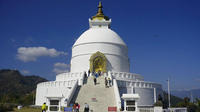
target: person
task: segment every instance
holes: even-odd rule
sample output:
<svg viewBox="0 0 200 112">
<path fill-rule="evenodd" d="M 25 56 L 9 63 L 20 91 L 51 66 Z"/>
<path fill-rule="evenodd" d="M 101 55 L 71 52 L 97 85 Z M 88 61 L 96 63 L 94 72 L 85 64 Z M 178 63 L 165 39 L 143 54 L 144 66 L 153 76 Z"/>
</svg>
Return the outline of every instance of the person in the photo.
<svg viewBox="0 0 200 112">
<path fill-rule="evenodd" d="M 101 71 L 99 69 L 98 74 L 98 76 L 101 76 Z"/>
<path fill-rule="evenodd" d="M 98 77 L 98 73 L 96 71 L 95 73 L 95 77 L 97 78 Z"/>
<path fill-rule="evenodd" d="M 87 74 L 84 70 L 84 77 L 87 78 Z"/>
<path fill-rule="evenodd" d="M 92 70 L 91 76 L 95 76 L 95 72 L 93 71 Z"/>
<path fill-rule="evenodd" d="M 74 103 L 73 108 L 74 112 L 78 111 L 77 110 L 76 107 L 76 103 Z"/>
<path fill-rule="evenodd" d="M 76 112 L 79 112 L 80 106 L 77 102 L 76 105 Z"/>
<path fill-rule="evenodd" d="M 94 84 L 96 85 L 97 80 L 95 76 L 94 79 Z"/>
<path fill-rule="evenodd" d="M 84 112 L 89 112 L 89 106 L 86 102 L 85 105 Z"/>
<path fill-rule="evenodd" d="M 46 112 L 47 108 L 46 110 L 46 103 L 44 102 L 42 106 L 42 112 Z"/>
<path fill-rule="evenodd" d="M 107 84 L 108 84 L 107 77 L 105 77 L 105 87 L 107 88 L 108 87 Z"/>
<path fill-rule="evenodd" d="M 108 78 L 108 82 L 110 87 L 111 87 L 111 80 L 112 79 Z"/>
<path fill-rule="evenodd" d="M 88 71 L 88 78 L 90 75 L 90 68 Z"/>
</svg>

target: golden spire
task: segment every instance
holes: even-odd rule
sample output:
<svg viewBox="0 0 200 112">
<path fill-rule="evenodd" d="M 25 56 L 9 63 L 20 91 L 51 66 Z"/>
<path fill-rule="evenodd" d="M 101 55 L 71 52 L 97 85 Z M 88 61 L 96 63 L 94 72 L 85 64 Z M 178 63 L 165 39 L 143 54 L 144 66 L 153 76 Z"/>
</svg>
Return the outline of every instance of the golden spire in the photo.
<svg viewBox="0 0 200 112">
<path fill-rule="evenodd" d="M 109 20 L 109 18 L 103 14 L 102 8 L 103 8 L 101 1 L 100 0 L 98 7 L 98 11 L 96 15 L 91 18 L 92 20 L 96 19 L 103 20 L 101 19 Z"/>
<path fill-rule="evenodd" d="M 98 7 L 98 11 L 97 15 L 104 15 L 102 9 L 103 7 L 100 0 Z"/>
</svg>

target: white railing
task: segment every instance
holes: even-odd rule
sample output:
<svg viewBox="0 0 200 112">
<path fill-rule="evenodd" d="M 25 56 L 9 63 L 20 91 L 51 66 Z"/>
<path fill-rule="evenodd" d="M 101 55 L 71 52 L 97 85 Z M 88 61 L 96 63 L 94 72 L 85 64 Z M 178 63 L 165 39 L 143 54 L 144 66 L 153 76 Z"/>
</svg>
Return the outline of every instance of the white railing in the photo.
<svg viewBox="0 0 200 112">
<path fill-rule="evenodd" d="M 120 87 L 134 87 L 138 88 L 136 87 L 143 88 L 161 88 L 161 85 L 156 83 L 143 81 L 129 81 L 117 80 L 119 88 Z"/>
<path fill-rule="evenodd" d="M 116 72 L 110 71 L 110 74 L 115 78 L 118 80 L 118 79 L 123 80 L 130 80 L 139 81 L 143 81 L 144 79 L 141 75 L 133 73 L 121 72 Z"/>
<path fill-rule="evenodd" d="M 162 107 L 160 108 L 154 107 L 152 108 L 138 108 L 139 112 L 187 112 L 187 108 L 175 108 L 163 109 Z"/>
<path fill-rule="evenodd" d="M 118 87 L 116 80 L 117 79 L 113 79 L 113 83 L 115 96 L 115 99 L 118 111 L 120 108 L 121 110 L 121 101 Z"/>
<path fill-rule="evenodd" d="M 84 79 L 85 77 L 83 72 L 81 72 L 79 80 L 78 85 L 83 85 L 84 81 Z"/>
<path fill-rule="evenodd" d="M 56 81 L 66 80 L 71 79 L 76 79 L 82 76 L 83 74 L 83 72 L 73 72 L 75 73 L 67 72 L 69 73 L 64 73 L 56 75 Z"/>
<path fill-rule="evenodd" d="M 154 108 L 138 108 L 139 112 L 154 112 Z"/>
<path fill-rule="evenodd" d="M 73 85 L 75 86 L 72 86 L 71 91 L 69 93 L 68 101 L 67 102 L 67 106 L 69 106 L 69 104 L 71 101 L 76 90 L 78 86 L 78 81 L 75 81 L 77 82 Z"/>
<path fill-rule="evenodd" d="M 78 84 L 81 85 L 83 84 L 84 74 L 83 72 L 77 72 L 73 73 L 70 72 L 66 73 L 58 74 L 56 77 L 56 81 L 63 81 L 74 80 L 78 80 L 79 81 Z"/>
<path fill-rule="evenodd" d="M 164 112 L 187 112 L 187 108 L 169 108 L 164 110 L 166 111 Z"/>
<path fill-rule="evenodd" d="M 71 87 L 75 82 L 76 84 L 76 80 L 69 80 L 67 81 L 51 81 L 39 83 L 37 86 L 40 87 Z"/>
</svg>

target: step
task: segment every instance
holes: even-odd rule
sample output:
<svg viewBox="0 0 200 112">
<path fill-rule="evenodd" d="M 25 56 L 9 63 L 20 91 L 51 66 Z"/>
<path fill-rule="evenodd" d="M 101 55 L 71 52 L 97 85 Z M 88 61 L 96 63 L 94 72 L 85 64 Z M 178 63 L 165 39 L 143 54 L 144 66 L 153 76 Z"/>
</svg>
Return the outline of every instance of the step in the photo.
<svg viewBox="0 0 200 112">
<path fill-rule="evenodd" d="M 90 110 L 93 110 L 93 112 L 107 112 L 108 107 L 111 106 L 116 106 L 115 101 L 114 92 L 114 88 L 112 87 L 106 88 L 105 85 L 105 81 L 104 76 L 101 76 L 97 78 L 97 85 L 94 85 L 94 78 L 95 77 L 91 76 L 89 78 L 88 76 L 87 82 L 81 87 L 75 100 L 74 101 L 79 103 L 80 105 L 80 112 L 83 111 L 85 102 L 86 103 L 89 104 Z"/>
</svg>

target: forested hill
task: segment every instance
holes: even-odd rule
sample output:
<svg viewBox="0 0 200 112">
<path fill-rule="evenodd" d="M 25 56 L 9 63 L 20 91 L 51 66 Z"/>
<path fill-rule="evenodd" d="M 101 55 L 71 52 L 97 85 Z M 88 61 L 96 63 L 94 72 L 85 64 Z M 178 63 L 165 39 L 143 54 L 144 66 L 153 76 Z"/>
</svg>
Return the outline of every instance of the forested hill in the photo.
<svg viewBox="0 0 200 112">
<path fill-rule="evenodd" d="M 19 71 L 15 70 L 14 70 L 2 69 L 4 70 L 0 70 L 0 102 L 13 103 L 22 103 L 23 101 L 22 99 L 27 96 L 30 95 L 32 95 L 31 96 L 35 94 L 35 90 L 38 83 L 42 82 L 47 81 L 47 80 L 38 76 L 23 76 Z"/>
</svg>

